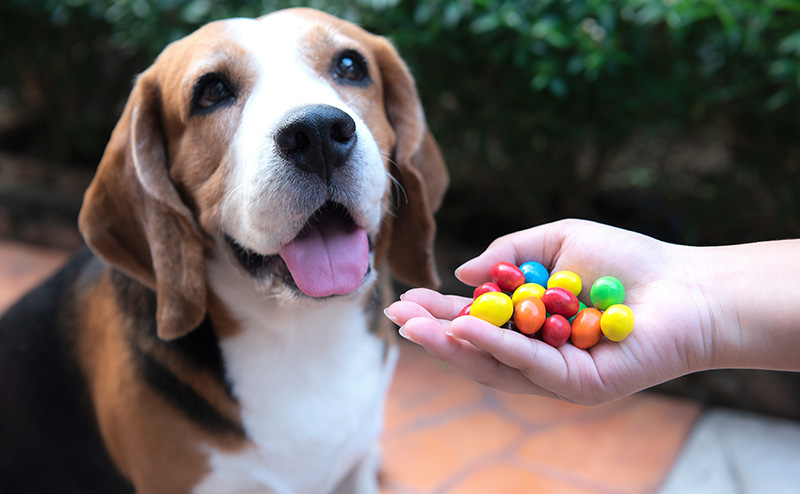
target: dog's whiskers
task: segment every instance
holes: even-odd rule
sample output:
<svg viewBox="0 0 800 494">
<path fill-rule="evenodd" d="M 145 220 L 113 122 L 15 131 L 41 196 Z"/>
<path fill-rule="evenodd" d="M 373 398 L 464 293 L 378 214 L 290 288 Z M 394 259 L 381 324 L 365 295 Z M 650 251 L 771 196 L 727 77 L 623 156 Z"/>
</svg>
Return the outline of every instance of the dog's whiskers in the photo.
<svg viewBox="0 0 800 494">
<path fill-rule="evenodd" d="M 390 205 L 393 207 L 388 208 L 388 214 L 396 217 L 396 210 L 398 210 L 403 203 L 408 203 L 408 196 L 404 188 L 397 178 L 387 171 L 386 174 L 390 181 L 392 192 L 390 196 L 392 202 Z M 402 195 L 402 201 L 401 198 L 401 193 Z"/>
<path fill-rule="evenodd" d="M 225 217 L 230 203 L 236 194 L 240 192 L 244 185 L 245 184 L 240 184 L 235 187 L 228 193 L 223 201 L 220 211 L 220 217 L 219 234 L 225 234 L 223 226 L 225 223 Z"/>
</svg>

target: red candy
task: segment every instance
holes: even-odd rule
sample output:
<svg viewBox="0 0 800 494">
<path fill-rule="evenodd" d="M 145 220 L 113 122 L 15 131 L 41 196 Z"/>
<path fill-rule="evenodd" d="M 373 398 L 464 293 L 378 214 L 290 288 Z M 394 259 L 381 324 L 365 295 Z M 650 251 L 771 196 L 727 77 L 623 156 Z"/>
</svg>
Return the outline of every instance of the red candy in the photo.
<svg viewBox="0 0 800 494">
<path fill-rule="evenodd" d="M 475 288 L 473 294 L 473 298 L 477 298 L 484 293 L 491 292 L 502 292 L 501 288 L 495 283 L 491 282 L 487 282 Z"/>
<path fill-rule="evenodd" d="M 570 318 L 577 314 L 580 309 L 580 304 L 576 296 L 570 291 L 560 287 L 554 287 L 546 290 L 541 298 L 546 308 L 548 313 L 561 315 L 566 318 Z"/>
<path fill-rule="evenodd" d="M 554 314 L 545 319 L 542 329 L 542 337 L 545 343 L 555 347 L 565 344 L 570 337 L 571 333 L 571 327 L 569 322 L 563 315 Z"/>
<path fill-rule="evenodd" d="M 506 262 L 498 262 L 491 268 L 490 273 L 491 280 L 495 283 L 504 291 L 513 293 L 513 291 L 521 285 L 525 283 L 525 276 L 519 268 L 513 264 Z"/>
<path fill-rule="evenodd" d="M 513 316 L 514 324 L 519 331 L 527 335 L 533 335 L 541 328 L 545 320 L 546 312 L 544 304 L 539 298 L 533 297 L 528 297 L 521 300 L 514 309 L 514 314 Z"/>
<path fill-rule="evenodd" d="M 524 286 L 516 293 L 517 289 L 526 283 L 525 275 L 519 267 L 507 262 L 499 262 L 490 269 L 491 282 L 484 283 L 473 290 L 474 303 L 464 307 L 457 316 L 473 315 L 498 326 L 516 330 L 530 337 L 538 333 L 544 342 L 554 347 L 560 347 L 570 340 L 576 348 L 587 349 L 597 344 L 605 336 L 612 341 L 624 339 L 632 328 L 632 315 L 628 306 L 622 306 L 626 311 L 621 317 L 615 311 L 612 315 L 621 321 L 608 319 L 615 306 L 611 306 L 603 312 L 597 308 L 581 308 L 581 304 L 574 292 L 580 292 L 579 286 L 570 289 L 560 286 L 564 273 L 568 273 L 581 282 L 574 273 L 564 271 L 556 273 L 547 281 L 548 289 L 532 284 Z M 605 328 L 602 322 L 607 319 L 612 320 Z M 507 324 L 507 316 L 513 319 L 513 324 Z M 597 306 L 596 298 L 590 293 L 593 303 Z M 546 269 L 540 265 L 542 271 L 547 275 Z M 514 298 L 509 297 L 508 293 L 514 293 Z M 607 304 L 602 302 L 600 308 Z"/>
</svg>

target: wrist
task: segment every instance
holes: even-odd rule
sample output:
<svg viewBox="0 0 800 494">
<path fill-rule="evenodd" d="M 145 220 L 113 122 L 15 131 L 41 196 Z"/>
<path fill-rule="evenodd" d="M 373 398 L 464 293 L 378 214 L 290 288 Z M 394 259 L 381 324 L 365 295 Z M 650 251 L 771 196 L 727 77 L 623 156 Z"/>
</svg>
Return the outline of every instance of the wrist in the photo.
<svg viewBox="0 0 800 494">
<path fill-rule="evenodd" d="M 702 368 L 697 370 L 739 367 L 742 353 L 741 327 L 734 287 L 736 283 L 736 276 L 727 266 L 729 261 L 724 254 L 724 248 L 716 247 L 692 247 L 695 278 L 692 284 L 694 291 L 693 296 L 697 303 L 700 326 Z"/>
<path fill-rule="evenodd" d="M 690 311 L 686 320 L 685 340 L 688 372 L 695 372 L 725 366 L 721 362 L 729 359 L 731 354 L 735 354 L 737 349 L 728 342 L 728 335 L 731 322 L 728 317 L 731 312 L 729 308 L 731 301 L 720 278 L 724 273 L 719 271 L 713 247 L 698 247 L 676 246 L 680 254 L 678 258 L 683 271 L 677 271 L 683 278 L 676 281 L 685 287 L 690 305 L 684 309 Z"/>
<path fill-rule="evenodd" d="M 800 277 L 800 267 L 795 261 L 800 250 L 800 241 L 777 241 L 720 247 L 700 248 L 698 261 L 702 263 L 700 272 L 704 273 L 702 283 L 710 314 L 709 346 L 710 350 L 709 368 L 752 368 L 786 370 L 800 370 L 796 350 L 800 345 L 800 310 L 797 306 L 800 295 L 797 281 Z"/>
</svg>

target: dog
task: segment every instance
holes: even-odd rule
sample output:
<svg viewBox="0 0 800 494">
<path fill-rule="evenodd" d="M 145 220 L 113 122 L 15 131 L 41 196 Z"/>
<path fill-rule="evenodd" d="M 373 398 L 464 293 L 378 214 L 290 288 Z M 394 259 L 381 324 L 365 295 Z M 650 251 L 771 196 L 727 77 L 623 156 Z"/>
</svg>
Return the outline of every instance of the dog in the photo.
<svg viewBox="0 0 800 494">
<path fill-rule="evenodd" d="M 390 275 L 411 286 L 437 286 L 434 252 L 435 218 L 449 180 L 442 156 L 428 128 L 412 76 L 391 42 L 335 17 L 310 9 L 289 9 L 258 18 L 216 21 L 169 45 L 137 79 L 84 199 L 78 225 L 90 249 L 78 253 L 65 267 L 10 309 L 0 323 L 0 493 L 358 493 L 377 492 L 378 448 L 385 399 L 398 350 L 381 311 L 391 297 Z"/>
</svg>

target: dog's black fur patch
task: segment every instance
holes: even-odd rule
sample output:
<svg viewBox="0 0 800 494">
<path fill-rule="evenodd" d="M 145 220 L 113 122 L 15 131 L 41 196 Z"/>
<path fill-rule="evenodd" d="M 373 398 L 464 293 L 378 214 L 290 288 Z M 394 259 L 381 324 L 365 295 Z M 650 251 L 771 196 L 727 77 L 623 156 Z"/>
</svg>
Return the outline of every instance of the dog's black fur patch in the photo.
<svg viewBox="0 0 800 494">
<path fill-rule="evenodd" d="M 96 283 L 110 271 L 87 249 L 83 249 L 61 270 L 10 308 L 0 320 L 0 494 L 61 493 L 67 494 L 104 493 L 124 494 L 134 492 L 133 486 L 116 470 L 102 439 L 85 377 L 78 363 L 77 348 L 76 295 L 85 284 Z M 157 337 L 155 317 L 156 309 L 156 293 L 118 271 L 113 270 L 110 274 L 117 308 L 123 320 L 122 335 L 130 349 L 134 364 L 143 381 L 171 406 L 182 412 L 188 419 L 213 434 L 227 434 L 244 438 L 245 433 L 241 425 L 225 417 L 170 369 L 168 362 L 180 362 L 212 376 L 232 396 L 216 334 L 208 317 L 196 330 L 181 338 L 166 343 Z"/>
<path fill-rule="evenodd" d="M 226 433 L 244 437 L 245 433 L 240 425 L 224 417 L 191 387 L 184 383 L 170 369 L 167 363 L 158 359 L 159 355 L 186 363 L 213 376 L 232 397 L 230 386 L 225 377 L 224 364 L 216 334 L 208 317 L 194 330 L 183 337 L 168 342 L 158 339 L 155 319 L 156 309 L 156 294 L 120 272 L 113 271 L 112 282 L 117 295 L 118 308 L 126 321 L 126 338 L 132 350 L 137 371 L 144 378 L 145 382 L 163 398 L 193 421 L 213 433 Z"/>
<path fill-rule="evenodd" d="M 133 486 L 117 472 L 102 440 L 84 377 L 77 364 L 74 342 L 76 329 L 74 309 L 75 282 L 96 259 L 87 249 L 74 257 L 66 267 L 10 308 L 0 321 L 0 492 L 12 494 L 47 493 L 84 494 L 88 492 L 134 493 Z"/>
</svg>

